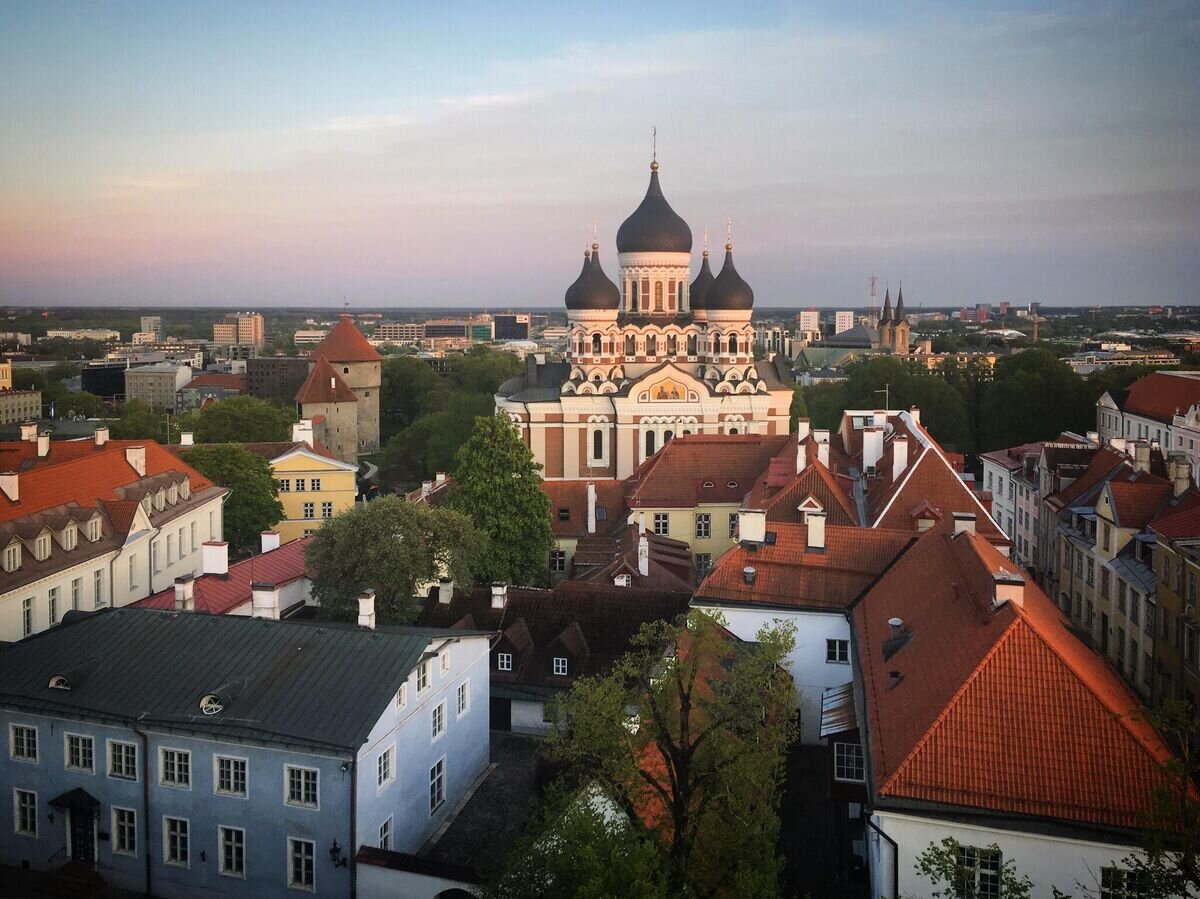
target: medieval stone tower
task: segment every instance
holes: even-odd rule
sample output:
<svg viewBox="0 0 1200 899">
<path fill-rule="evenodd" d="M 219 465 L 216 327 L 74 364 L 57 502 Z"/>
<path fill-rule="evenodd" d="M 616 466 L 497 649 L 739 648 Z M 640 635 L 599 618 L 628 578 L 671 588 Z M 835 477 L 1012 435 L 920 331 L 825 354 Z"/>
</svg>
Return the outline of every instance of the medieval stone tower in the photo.
<svg viewBox="0 0 1200 899">
<path fill-rule="evenodd" d="M 381 356 L 354 325 L 350 316 L 343 315 L 321 344 L 310 353 L 310 375 L 321 359 L 326 360 L 340 380 L 353 392 L 357 414 L 357 455 L 372 453 L 379 451 L 380 433 L 380 417 Z M 353 457 L 345 461 L 355 461 Z"/>
</svg>

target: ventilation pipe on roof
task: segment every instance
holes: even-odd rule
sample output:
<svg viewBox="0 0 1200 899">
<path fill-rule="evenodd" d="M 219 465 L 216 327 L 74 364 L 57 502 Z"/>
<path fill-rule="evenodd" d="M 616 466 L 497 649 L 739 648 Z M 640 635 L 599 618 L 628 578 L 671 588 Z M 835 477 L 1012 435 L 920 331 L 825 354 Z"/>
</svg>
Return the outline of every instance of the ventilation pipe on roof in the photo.
<svg viewBox="0 0 1200 899">
<path fill-rule="evenodd" d="M 38 423 L 34 421 L 21 422 L 20 429 L 20 440 L 24 442 L 35 442 L 38 438 Z"/>
<path fill-rule="evenodd" d="M 180 447 L 190 447 L 194 446 L 194 436 L 193 432 L 185 432 L 180 433 Z"/>
<path fill-rule="evenodd" d="M 888 624 L 890 628 L 892 640 L 898 639 L 904 635 L 904 623 L 902 619 L 898 617 L 893 617 L 888 620 Z"/>
<path fill-rule="evenodd" d="M 306 443 L 311 446 L 314 441 L 313 423 L 311 419 L 302 419 L 292 424 L 292 443 Z"/>
<path fill-rule="evenodd" d="M 48 455 L 50 448 L 51 432 L 47 430 L 42 432 L 37 435 L 37 452 L 39 458 L 44 458 Z"/>
<path fill-rule="evenodd" d="M 499 580 L 491 584 L 491 607 L 494 609 L 502 609 L 506 607 L 508 595 L 508 584 Z"/>
<path fill-rule="evenodd" d="M 176 611 L 194 611 L 194 576 L 190 573 L 174 578 L 174 602 Z"/>
<path fill-rule="evenodd" d="M 829 468 L 829 453 L 830 431 L 826 429 L 817 429 L 813 431 L 813 438 L 817 445 L 818 459 L 824 467 Z"/>
<path fill-rule="evenodd" d="M 898 483 L 907 467 L 908 461 L 908 437 L 898 436 L 893 439 L 892 448 L 893 453 L 892 468 L 892 481 Z"/>
<path fill-rule="evenodd" d="M 255 582 L 251 584 L 252 596 L 251 603 L 252 617 L 276 620 L 280 619 L 280 591 L 276 585 L 264 582 Z"/>
<path fill-rule="evenodd" d="M 587 530 L 588 534 L 595 534 L 597 523 L 596 517 L 597 499 L 596 487 L 593 482 L 586 483 L 587 509 Z"/>
<path fill-rule="evenodd" d="M 362 592 L 358 595 L 358 606 L 359 610 L 358 619 L 359 626 L 368 628 L 375 629 L 376 625 L 375 600 L 375 590 L 369 589 Z"/>
<path fill-rule="evenodd" d="M 203 574 L 224 577 L 228 577 L 228 543 L 221 541 L 207 541 L 202 546 L 202 558 Z"/>
<path fill-rule="evenodd" d="M 805 516 L 807 528 L 807 551 L 812 552 L 824 552 L 826 547 L 826 513 L 822 511 L 808 511 Z"/>
<path fill-rule="evenodd" d="M 437 589 L 438 593 L 438 600 L 439 604 L 449 604 L 453 598 L 454 586 L 452 579 L 446 576 L 442 576 L 439 580 Z"/>
<path fill-rule="evenodd" d="M 140 477 L 145 477 L 146 473 L 146 448 L 144 445 L 126 447 L 125 456 L 128 463 Z"/>
<path fill-rule="evenodd" d="M 741 543 L 764 543 L 766 534 L 766 513 L 760 510 L 741 509 L 738 514 L 738 538 Z"/>
<path fill-rule="evenodd" d="M 757 573 L 755 568 L 752 566 L 745 566 L 742 571 L 744 584 L 753 585 L 755 582 Z"/>
<path fill-rule="evenodd" d="M 648 577 L 649 573 L 649 543 L 646 531 L 641 531 L 639 538 L 637 553 L 639 574 L 643 577 Z"/>
<path fill-rule="evenodd" d="M 976 533 L 976 515 L 972 512 L 955 512 L 952 514 L 953 520 L 953 534 L 958 535 L 964 533 L 968 533 L 972 534 Z"/>
<path fill-rule="evenodd" d="M 267 530 L 260 533 L 261 548 L 261 552 L 265 554 L 279 548 L 281 544 L 281 536 L 277 531 L 271 530 Z"/>
<path fill-rule="evenodd" d="M 110 432 L 107 426 L 96 427 L 94 434 L 94 442 L 96 447 L 102 447 L 108 442 Z"/>
<path fill-rule="evenodd" d="M 19 502 L 19 475 L 15 472 L 5 472 L 0 474 L 0 489 L 9 500 L 13 502 Z"/>
</svg>

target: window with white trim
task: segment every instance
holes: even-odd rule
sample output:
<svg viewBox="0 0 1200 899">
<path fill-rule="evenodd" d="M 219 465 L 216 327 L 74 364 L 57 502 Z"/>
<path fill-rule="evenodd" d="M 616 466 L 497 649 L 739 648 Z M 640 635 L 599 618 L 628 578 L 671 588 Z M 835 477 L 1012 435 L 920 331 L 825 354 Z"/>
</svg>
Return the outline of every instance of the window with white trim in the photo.
<svg viewBox="0 0 1200 899">
<path fill-rule="evenodd" d="M 826 663 L 848 664 L 850 660 L 849 653 L 849 639 L 826 639 Z"/>
<path fill-rule="evenodd" d="M 417 673 L 417 690 L 418 696 L 430 687 L 430 664 L 428 659 L 419 662 Z"/>
<path fill-rule="evenodd" d="M 450 654 L 448 650 L 443 650 L 439 655 L 440 670 L 443 675 L 448 674 L 451 669 L 451 665 Z"/>
<path fill-rule="evenodd" d="M 377 786 L 381 788 L 392 782 L 394 778 L 394 746 L 390 746 L 377 757 Z"/>
<path fill-rule="evenodd" d="M 286 802 L 290 805 L 309 808 L 317 808 L 319 804 L 319 771 L 315 769 L 288 765 L 285 769 L 287 787 Z"/>
<path fill-rule="evenodd" d="M 654 513 L 653 518 L 653 534 L 661 536 L 666 536 L 669 532 L 669 513 Z"/>
<path fill-rule="evenodd" d="M 439 760 L 430 768 L 429 789 L 429 809 L 432 816 L 445 802 L 445 758 Z"/>
<path fill-rule="evenodd" d="M 385 850 L 391 850 L 392 846 L 392 829 L 393 819 L 390 815 L 380 826 L 378 836 L 378 848 Z"/>
<path fill-rule="evenodd" d="M 568 672 L 568 659 L 565 657 L 553 657 L 553 673 L 557 676 L 566 676 Z"/>
<path fill-rule="evenodd" d="M 468 711 L 470 702 L 469 687 L 469 681 L 464 681 L 457 689 L 457 715 L 460 717 Z"/>
<path fill-rule="evenodd" d="M 549 550 L 549 568 L 552 573 L 562 573 L 566 571 L 566 555 L 565 551 L 555 549 Z"/>
<path fill-rule="evenodd" d="M 738 513 L 734 512 L 735 513 L 729 513 L 728 524 L 728 536 L 733 539 L 737 534 L 739 519 Z"/>
<path fill-rule="evenodd" d="M 295 490 L 298 492 L 306 492 L 306 478 L 297 478 L 295 481 Z"/>
<path fill-rule="evenodd" d="M 434 707 L 431 714 L 431 739 L 436 741 L 439 737 L 445 733 L 446 727 L 446 703 L 443 701 Z"/>
<path fill-rule="evenodd" d="M 310 490 L 313 492 L 320 492 L 322 488 L 322 482 L 320 478 L 310 478 Z"/>
<path fill-rule="evenodd" d="M 277 479 L 277 492 L 282 493 L 287 492 L 291 492 L 291 482 L 289 478 Z"/>
<path fill-rule="evenodd" d="M 315 504 L 312 502 L 304 502 L 302 506 L 303 512 L 303 518 L 309 520 L 315 519 Z"/>
<path fill-rule="evenodd" d="M 22 636 L 26 637 L 32 634 L 33 630 L 33 598 L 25 598 L 22 603 Z"/>
<path fill-rule="evenodd" d="M 861 745 L 857 743 L 834 742 L 834 775 L 836 780 L 852 782 L 864 782 L 865 777 L 864 760 Z"/>
<path fill-rule="evenodd" d="M 405 709 L 407 705 L 407 681 L 400 686 L 397 692 L 395 701 L 396 707 L 399 711 Z"/>
<path fill-rule="evenodd" d="M 94 608 L 101 608 L 104 604 L 104 569 L 96 569 L 93 575 L 93 602 Z"/>
<path fill-rule="evenodd" d="M 112 845 L 114 853 L 128 855 L 136 855 L 137 847 L 136 824 L 136 814 L 133 809 L 114 807 L 112 809 Z"/>
<path fill-rule="evenodd" d="M 697 513 L 695 521 L 695 537 L 701 539 L 709 538 L 711 534 L 711 517 L 710 513 Z"/>
<path fill-rule="evenodd" d="M 186 819 L 164 816 L 163 860 L 164 864 L 187 867 L 189 863 L 189 821 Z"/>
<path fill-rule="evenodd" d="M 959 882 L 955 885 L 956 896 L 965 899 L 1000 899 L 1001 887 L 1002 853 L 997 849 L 958 845 L 956 863 Z"/>
<path fill-rule="evenodd" d="M 1148 885 L 1143 883 L 1141 873 L 1113 866 L 1101 867 L 1100 892 L 1100 899 L 1140 899 L 1149 894 Z"/>
<path fill-rule="evenodd" d="M 214 788 L 216 793 L 230 796 L 247 797 L 247 759 L 219 756 L 215 756 L 216 773 Z"/>
<path fill-rule="evenodd" d="M 290 888 L 311 891 L 315 891 L 315 845 L 313 841 L 288 837 L 289 865 L 289 877 L 288 884 Z"/>
<path fill-rule="evenodd" d="M 31 791 L 14 789 L 14 830 L 19 835 L 33 837 L 38 837 L 37 794 Z"/>
<path fill-rule="evenodd" d="M 14 542 L 5 548 L 3 566 L 5 571 L 10 572 L 17 570 L 20 566 L 21 556 L 21 548 L 19 543 Z"/>
<path fill-rule="evenodd" d="M 219 871 L 221 875 L 240 878 L 245 878 L 245 831 L 241 828 L 219 826 Z"/>
<path fill-rule="evenodd" d="M 93 737 L 69 733 L 65 735 L 66 747 L 66 754 L 65 767 L 72 770 L 83 771 L 89 773 L 94 773 L 94 742 Z"/>
<path fill-rule="evenodd" d="M 190 788 L 190 752 L 185 750 L 164 749 L 160 749 L 160 783 L 164 785 L 185 788 Z"/>
<path fill-rule="evenodd" d="M 56 624 L 58 620 L 58 608 L 59 588 L 55 587 L 49 589 L 48 594 L 48 625 L 52 626 Z"/>
<path fill-rule="evenodd" d="M 137 780 L 137 744 L 113 741 L 108 743 L 108 773 L 110 777 L 131 780 Z"/>
<path fill-rule="evenodd" d="M 497 654 L 497 669 L 500 671 L 512 671 L 513 665 L 513 653 L 501 652 Z"/>
<path fill-rule="evenodd" d="M 38 763 L 38 732 L 36 727 L 14 724 L 10 728 L 10 756 L 15 760 Z"/>
</svg>

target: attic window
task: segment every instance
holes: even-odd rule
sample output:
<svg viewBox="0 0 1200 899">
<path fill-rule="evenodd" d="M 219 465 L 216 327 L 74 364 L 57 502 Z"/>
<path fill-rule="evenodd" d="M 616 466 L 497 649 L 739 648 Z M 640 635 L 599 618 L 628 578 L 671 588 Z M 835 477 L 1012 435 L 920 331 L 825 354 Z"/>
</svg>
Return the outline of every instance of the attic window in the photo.
<svg viewBox="0 0 1200 899">
<path fill-rule="evenodd" d="M 186 500 L 190 497 L 190 481 L 188 478 L 184 478 L 179 485 L 179 491 L 182 498 Z"/>
<path fill-rule="evenodd" d="M 66 552 L 72 550 L 77 546 L 78 530 L 76 524 L 70 524 L 62 530 L 61 545 Z"/>
<path fill-rule="evenodd" d="M 614 585 L 618 587 L 627 587 L 631 586 L 631 577 L 627 572 L 616 576 L 614 579 Z"/>
<path fill-rule="evenodd" d="M 95 517 L 87 523 L 87 539 L 92 542 L 98 541 L 101 536 L 101 521 L 99 517 Z"/>
<path fill-rule="evenodd" d="M 212 716 L 220 713 L 223 709 L 223 705 L 220 697 L 215 694 L 207 694 L 200 700 L 199 707 L 201 712 L 207 716 Z"/>
<path fill-rule="evenodd" d="M 606 507 L 602 506 L 597 506 L 595 510 L 595 517 L 597 521 L 605 521 L 607 518 L 607 512 Z"/>
<path fill-rule="evenodd" d="M 59 675 L 55 675 L 50 678 L 48 685 L 49 689 L 68 690 L 68 692 L 71 688 L 70 684 L 66 677 Z"/>
<path fill-rule="evenodd" d="M 736 481 L 732 480 L 726 483 L 726 487 L 732 489 L 737 488 L 738 484 Z"/>
<path fill-rule="evenodd" d="M 154 505 L 156 509 L 160 511 L 164 509 L 165 505 L 165 489 L 160 488 L 154 496 Z"/>
<path fill-rule="evenodd" d="M 39 562 L 49 557 L 51 548 L 50 543 L 50 535 L 46 532 L 37 537 L 35 541 L 34 552 L 35 557 Z"/>
<path fill-rule="evenodd" d="M 702 485 L 703 488 L 712 488 L 716 485 L 711 481 L 705 481 Z"/>
<path fill-rule="evenodd" d="M 141 504 L 144 511 L 148 514 L 152 511 L 152 502 L 150 497 L 147 496 L 142 499 Z"/>
<path fill-rule="evenodd" d="M 565 657 L 553 657 L 553 673 L 557 676 L 566 676 L 568 673 L 568 659 Z"/>
<path fill-rule="evenodd" d="M 570 519 L 570 511 L 568 507 L 558 507 L 558 520 L 562 521 L 566 521 Z"/>
<path fill-rule="evenodd" d="M 21 545 L 15 541 L 5 548 L 3 559 L 3 567 L 6 572 L 11 572 L 16 570 L 20 567 L 21 561 Z"/>
<path fill-rule="evenodd" d="M 176 504 L 178 500 L 178 489 L 176 485 L 172 484 L 168 492 L 168 496 L 167 500 L 170 505 Z"/>
</svg>

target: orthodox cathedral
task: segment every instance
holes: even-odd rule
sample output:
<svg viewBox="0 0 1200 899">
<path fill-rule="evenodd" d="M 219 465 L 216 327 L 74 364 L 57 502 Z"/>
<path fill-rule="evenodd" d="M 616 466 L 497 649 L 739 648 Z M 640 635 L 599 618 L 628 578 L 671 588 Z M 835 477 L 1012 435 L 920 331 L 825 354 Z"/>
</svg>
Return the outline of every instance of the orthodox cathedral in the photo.
<svg viewBox="0 0 1200 899">
<path fill-rule="evenodd" d="M 518 424 L 546 478 L 624 478 L 675 434 L 782 434 L 787 432 L 793 381 L 784 358 L 755 362 L 751 318 L 754 293 L 734 266 L 732 241 L 728 238 L 720 273 L 712 273 L 706 239 L 697 276 L 691 277 L 693 238 L 689 226 L 669 205 L 660 187 L 658 162 L 653 161 L 645 198 L 617 230 L 617 283 L 604 271 L 597 241 L 585 253 L 581 273 L 565 293 L 569 343 L 564 362 L 548 362 L 530 355 L 525 373 L 500 385 L 495 405 Z"/>
</svg>

